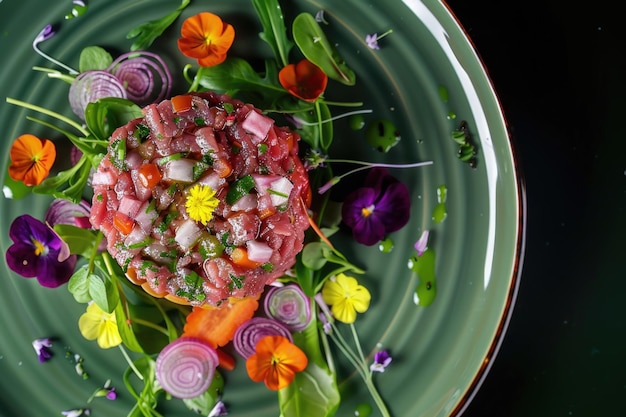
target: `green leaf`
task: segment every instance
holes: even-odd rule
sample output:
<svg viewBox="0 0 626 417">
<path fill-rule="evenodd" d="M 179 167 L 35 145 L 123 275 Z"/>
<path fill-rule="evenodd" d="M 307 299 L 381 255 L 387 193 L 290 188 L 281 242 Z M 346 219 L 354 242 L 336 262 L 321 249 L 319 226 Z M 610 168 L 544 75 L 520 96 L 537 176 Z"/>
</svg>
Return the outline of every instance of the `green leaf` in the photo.
<svg viewBox="0 0 626 417">
<path fill-rule="evenodd" d="M 220 373 L 216 371 L 209 387 L 204 393 L 197 397 L 189 399 L 183 399 L 184 404 L 191 410 L 200 415 L 209 415 L 216 403 L 221 392 L 223 392 L 224 383 L 224 379 Z"/>
<path fill-rule="evenodd" d="M 68 290 L 73 296 L 76 301 L 80 303 L 86 303 L 92 300 L 92 299 L 89 293 L 89 283 L 91 276 L 89 269 L 86 265 L 78 269 L 74 273 L 70 278 L 68 285 Z"/>
<path fill-rule="evenodd" d="M 308 13 L 300 13 L 294 20 L 292 26 L 293 37 L 297 45 L 304 56 L 323 70 L 327 75 L 330 78 L 350 86 L 356 84 L 356 76 L 353 70 L 349 68 L 336 49 L 328 40 L 321 27 L 312 15 Z"/>
<path fill-rule="evenodd" d="M 330 252 L 330 249 L 326 243 L 320 242 L 310 242 L 303 247 L 302 254 L 302 264 L 311 270 L 316 271 L 322 269 L 327 262 L 327 259 Z"/>
<path fill-rule="evenodd" d="M 89 284 L 89 294 L 97 305 L 104 311 L 108 313 L 112 313 L 119 303 L 119 296 L 118 289 L 110 279 L 103 278 L 96 274 L 90 275 Z"/>
<path fill-rule="evenodd" d="M 103 48 L 99 46 L 88 46 L 81 51 L 79 59 L 79 72 L 83 72 L 93 70 L 106 70 L 113 61 L 112 55 Z"/>
<path fill-rule="evenodd" d="M 334 415 L 340 403 L 340 395 L 337 387 L 335 375 L 329 370 L 321 350 L 318 329 L 317 320 L 313 319 L 304 331 L 293 335 L 294 342 L 306 355 L 309 361 L 306 369 L 296 375 L 294 381 L 287 387 L 278 392 L 279 405 L 282 417 L 328 417 Z"/>
<path fill-rule="evenodd" d="M 121 337 L 125 347 L 133 351 L 138 352 L 142 352 L 144 351 L 135 334 L 132 326 L 132 322 L 126 313 L 123 302 L 119 302 L 115 309 L 115 314 L 117 326 Z"/>
<path fill-rule="evenodd" d="M 54 224 L 54 229 L 61 238 L 68 244 L 71 253 L 83 256 L 88 257 L 94 252 L 94 246 L 98 244 L 100 240 L 97 236 L 97 232 L 72 225 L 64 224 Z"/>
<path fill-rule="evenodd" d="M 91 170 L 91 165 L 84 163 L 88 160 L 83 156 L 78 163 L 71 168 L 67 170 L 59 172 L 57 175 L 47 178 L 31 190 L 35 193 L 52 195 L 57 198 L 64 198 L 76 203 L 80 202 Z"/>
<path fill-rule="evenodd" d="M 259 35 L 271 48 L 278 62 L 285 66 L 289 63 L 289 53 L 293 46 L 293 42 L 287 37 L 287 30 L 284 21 L 284 17 L 278 0 L 252 0 L 253 5 L 258 15 L 264 30 Z"/>
<path fill-rule="evenodd" d="M 115 97 L 107 97 L 88 104 L 85 111 L 85 122 L 90 132 L 99 140 L 107 141 L 115 129 L 137 118 L 143 117 L 141 107 L 129 100 Z"/>
<path fill-rule="evenodd" d="M 177 9 L 167 14 L 161 18 L 150 21 L 139 25 L 128 32 L 126 36 L 127 39 L 135 39 L 133 43 L 130 47 L 131 51 L 144 50 L 151 46 L 155 39 L 162 35 L 162 34 L 180 15 L 185 8 L 190 4 L 191 0 L 183 0 Z"/>
<path fill-rule="evenodd" d="M 222 63 L 218 65 L 210 67 L 200 67 L 196 76 L 199 80 L 199 84 L 205 89 L 219 92 L 254 91 L 263 96 L 279 96 L 287 94 L 285 90 L 280 86 L 275 78 L 264 77 L 257 73 L 247 61 L 241 58 L 235 57 L 229 57 Z"/>
</svg>

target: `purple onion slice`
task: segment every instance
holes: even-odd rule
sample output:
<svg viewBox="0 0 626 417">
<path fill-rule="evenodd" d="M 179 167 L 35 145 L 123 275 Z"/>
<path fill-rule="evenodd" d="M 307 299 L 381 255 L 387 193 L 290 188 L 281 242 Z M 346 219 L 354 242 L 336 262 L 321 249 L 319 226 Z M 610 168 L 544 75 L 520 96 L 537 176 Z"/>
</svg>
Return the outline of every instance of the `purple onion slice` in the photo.
<svg viewBox="0 0 626 417">
<path fill-rule="evenodd" d="M 266 336 L 280 335 L 288 338 L 291 342 L 293 341 L 291 333 L 284 325 L 277 321 L 269 318 L 261 317 L 256 316 L 243 323 L 236 331 L 233 340 L 233 346 L 239 355 L 246 359 L 250 356 L 255 353 L 257 342 Z"/>
<path fill-rule="evenodd" d="M 108 72 L 100 70 L 93 70 L 83 72 L 77 76 L 70 86 L 68 99 L 71 107 L 74 113 L 84 121 L 85 115 L 84 115 L 86 107 L 89 103 L 94 102 L 101 98 L 112 97 L 128 99 L 127 92 L 123 85 L 116 76 Z"/>
<path fill-rule="evenodd" d="M 187 337 L 181 337 L 168 344 L 159 354 L 156 360 L 156 378 L 166 392 L 177 398 L 185 399 L 194 398 L 202 394 L 209 388 L 219 361 L 217 354 L 213 348 L 206 343 L 198 339 Z"/>
<path fill-rule="evenodd" d="M 265 297 L 264 307 L 266 315 L 282 323 L 292 332 L 298 332 L 304 330 L 311 320 L 311 310 L 310 299 L 304 293 L 299 286 L 292 284 L 280 287 L 276 286 L 269 289 Z"/>
<path fill-rule="evenodd" d="M 172 80 L 171 74 L 166 64 L 159 55 L 145 51 L 133 51 L 121 55 L 111 63 L 108 69 L 109 72 L 117 77 L 124 86 L 128 95 L 128 99 L 142 106 L 161 101 L 170 95 Z"/>
</svg>

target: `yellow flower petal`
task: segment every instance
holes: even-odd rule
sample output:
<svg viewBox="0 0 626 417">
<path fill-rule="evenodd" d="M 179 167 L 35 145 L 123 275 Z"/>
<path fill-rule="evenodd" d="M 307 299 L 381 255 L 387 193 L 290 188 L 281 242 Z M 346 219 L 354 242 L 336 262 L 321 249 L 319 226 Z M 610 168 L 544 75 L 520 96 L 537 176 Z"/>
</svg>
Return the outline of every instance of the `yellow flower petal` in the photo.
<svg viewBox="0 0 626 417">
<path fill-rule="evenodd" d="M 104 349 L 116 346 L 122 343 L 122 340 L 117 325 L 115 314 L 114 312 L 110 314 L 105 312 L 94 302 L 88 305 L 85 313 L 80 316 L 78 324 L 81 333 L 87 340 L 97 340 L 99 346 Z"/>
<path fill-rule="evenodd" d="M 322 296 L 325 303 L 331 306 L 331 311 L 337 320 L 349 324 L 355 321 L 357 312 L 362 313 L 368 309 L 371 298 L 369 291 L 354 278 L 341 273 L 327 281 L 322 288 Z"/>
</svg>

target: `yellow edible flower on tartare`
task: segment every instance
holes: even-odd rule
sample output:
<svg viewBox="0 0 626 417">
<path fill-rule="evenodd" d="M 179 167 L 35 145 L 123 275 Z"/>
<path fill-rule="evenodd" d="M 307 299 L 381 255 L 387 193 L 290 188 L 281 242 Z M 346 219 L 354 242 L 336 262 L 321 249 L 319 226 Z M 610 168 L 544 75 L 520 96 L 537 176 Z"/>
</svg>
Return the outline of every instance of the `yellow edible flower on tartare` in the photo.
<svg viewBox="0 0 626 417">
<path fill-rule="evenodd" d="M 364 313 L 369 307 L 371 295 L 365 287 L 359 284 L 357 280 L 353 277 L 340 273 L 326 281 L 322 289 L 322 297 L 325 303 L 331 306 L 331 311 L 334 317 L 339 321 L 348 324 L 353 323 L 356 319 L 356 313 Z"/>
<path fill-rule="evenodd" d="M 219 204 L 219 199 L 215 198 L 216 191 L 209 186 L 197 184 L 189 188 L 188 196 L 186 202 L 186 209 L 189 216 L 192 220 L 199 222 L 206 226 L 211 219 L 212 219 L 214 210 L 216 209 Z"/>
<path fill-rule="evenodd" d="M 106 349 L 120 345 L 122 341 L 116 321 L 115 312 L 111 313 L 107 313 L 100 308 L 95 302 L 90 302 L 87 307 L 86 312 L 81 315 L 78 323 L 81 334 L 88 340 L 96 340 L 100 348 Z"/>
</svg>

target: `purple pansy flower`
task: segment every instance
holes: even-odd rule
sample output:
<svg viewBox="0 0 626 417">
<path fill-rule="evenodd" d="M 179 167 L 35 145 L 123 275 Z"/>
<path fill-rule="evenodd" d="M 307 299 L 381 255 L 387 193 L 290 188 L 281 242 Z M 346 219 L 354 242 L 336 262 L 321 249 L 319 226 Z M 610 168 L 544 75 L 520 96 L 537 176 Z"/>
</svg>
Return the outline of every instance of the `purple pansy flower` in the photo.
<svg viewBox="0 0 626 417">
<path fill-rule="evenodd" d="M 370 370 L 373 372 L 384 372 L 385 368 L 392 362 L 392 358 L 386 350 L 381 350 L 375 353 L 374 362 L 370 366 Z"/>
<path fill-rule="evenodd" d="M 8 265 L 13 271 L 26 278 L 36 277 L 40 284 L 45 287 L 54 288 L 66 283 L 72 275 L 77 259 L 76 255 L 70 255 L 68 246 L 54 231 L 50 226 L 29 215 L 25 214 L 16 218 L 10 226 L 9 235 L 14 244 L 6 250 L 6 260 Z"/>
<path fill-rule="evenodd" d="M 375 167 L 370 170 L 363 187 L 357 189 L 348 195 L 344 201 L 342 209 L 342 218 L 345 224 L 352 229 L 354 239 L 360 243 L 370 246 L 382 240 L 386 235 L 403 227 L 409 221 L 411 201 L 408 188 L 388 173 L 386 169 L 379 167 Z"/>
<path fill-rule="evenodd" d="M 33 340 L 32 345 L 36 352 L 38 356 L 39 362 L 44 363 L 52 357 L 52 352 L 50 349 L 52 345 L 52 340 L 49 338 L 41 338 Z"/>
</svg>

